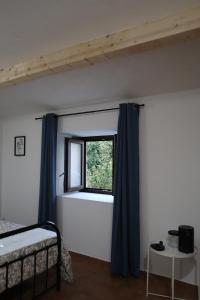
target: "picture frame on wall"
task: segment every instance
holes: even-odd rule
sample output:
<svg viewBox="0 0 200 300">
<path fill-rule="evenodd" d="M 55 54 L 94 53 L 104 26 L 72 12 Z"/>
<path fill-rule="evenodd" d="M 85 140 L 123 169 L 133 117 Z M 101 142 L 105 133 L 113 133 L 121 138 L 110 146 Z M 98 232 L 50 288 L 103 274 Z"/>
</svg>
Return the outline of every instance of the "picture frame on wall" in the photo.
<svg viewBox="0 0 200 300">
<path fill-rule="evenodd" d="M 26 146 L 26 137 L 24 136 L 17 136 L 15 137 L 14 148 L 14 155 L 17 156 L 25 156 Z"/>
</svg>

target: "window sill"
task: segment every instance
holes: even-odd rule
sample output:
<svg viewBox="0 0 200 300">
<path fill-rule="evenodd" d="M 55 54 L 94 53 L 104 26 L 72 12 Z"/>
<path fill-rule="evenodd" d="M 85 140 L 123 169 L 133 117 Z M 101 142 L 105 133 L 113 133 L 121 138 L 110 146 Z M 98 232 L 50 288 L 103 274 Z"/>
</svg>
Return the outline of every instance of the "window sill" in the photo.
<svg viewBox="0 0 200 300">
<path fill-rule="evenodd" d="M 70 193 L 62 194 L 61 197 L 65 198 L 69 198 L 85 200 L 98 202 L 109 203 L 113 203 L 113 196 L 111 195 L 95 193 L 79 192 L 68 192 Z"/>
</svg>

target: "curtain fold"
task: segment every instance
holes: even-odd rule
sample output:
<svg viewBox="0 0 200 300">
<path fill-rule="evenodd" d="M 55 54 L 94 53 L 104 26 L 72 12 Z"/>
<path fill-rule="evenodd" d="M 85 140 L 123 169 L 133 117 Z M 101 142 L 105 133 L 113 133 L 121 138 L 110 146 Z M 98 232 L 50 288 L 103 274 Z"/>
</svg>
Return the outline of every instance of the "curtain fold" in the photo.
<svg viewBox="0 0 200 300">
<path fill-rule="evenodd" d="M 113 274 L 121 275 L 125 277 L 130 274 L 135 277 L 139 277 L 140 267 L 140 236 L 139 213 L 139 109 L 138 104 L 128 103 L 126 104 L 120 104 L 120 109 L 118 125 L 118 131 L 116 155 L 116 160 L 115 183 L 113 217 L 112 239 L 111 260 L 111 270 Z"/>
<path fill-rule="evenodd" d="M 43 117 L 42 126 L 42 137 L 41 160 L 40 183 L 39 205 L 38 220 L 39 223 L 47 221 L 51 221 L 56 223 L 56 160 L 57 138 L 57 115 L 52 113 L 47 115 Z"/>
</svg>

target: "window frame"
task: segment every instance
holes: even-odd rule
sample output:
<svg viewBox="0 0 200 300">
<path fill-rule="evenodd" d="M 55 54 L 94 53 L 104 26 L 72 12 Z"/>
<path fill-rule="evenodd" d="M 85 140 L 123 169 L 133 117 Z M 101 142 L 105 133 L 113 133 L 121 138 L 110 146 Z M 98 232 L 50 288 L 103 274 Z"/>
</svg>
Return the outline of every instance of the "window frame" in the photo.
<svg viewBox="0 0 200 300">
<path fill-rule="evenodd" d="M 72 191 L 76 191 L 92 193 L 105 194 L 113 195 L 114 180 L 115 166 L 115 155 L 116 139 L 116 135 L 109 135 L 105 136 L 99 136 L 79 137 L 65 138 L 65 152 L 64 173 L 65 177 L 64 182 L 64 192 L 66 193 Z M 107 141 L 105 140 L 109 140 L 113 142 L 112 152 L 113 156 L 112 157 L 112 190 L 89 188 L 86 187 L 86 144 L 87 142 L 98 141 Z M 83 158 L 81 162 L 82 168 L 82 176 L 83 182 L 82 180 L 83 185 L 79 187 L 75 188 L 70 188 L 68 187 L 69 179 L 69 172 L 68 163 L 70 158 L 69 157 L 69 149 L 68 145 L 70 142 L 71 140 L 71 142 L 76 141 L 80 143 L 82 142 L 83 144 Z"/>
<path fill-rule="evenodd" d="M 71 192 L 75 191 L 80 190 L 84 187 L 84 171 L 83 167 L 84 163 L 84 142 L 82 139 L 76 138 L 65 138 L 65 150 L 64 169 L 64 192 Z M 69 146 L 72 142 L 73 143 L 81 145 L 81 183 L 80 185 L 75 187 L 71 187 L 71 167 L 69 161 L 71 162 L 71 147 Z"/>
</svg>

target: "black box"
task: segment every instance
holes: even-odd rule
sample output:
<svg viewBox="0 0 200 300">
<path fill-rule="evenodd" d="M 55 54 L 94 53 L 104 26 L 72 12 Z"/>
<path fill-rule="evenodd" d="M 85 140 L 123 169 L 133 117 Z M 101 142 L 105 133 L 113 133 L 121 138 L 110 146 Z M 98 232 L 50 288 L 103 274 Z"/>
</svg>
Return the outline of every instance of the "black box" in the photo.
<svg viewBox="0 0 200 300">
<path fill-rule="evenodd" d="M 194 251 L 194 228 L 192 226 L 186 225 L 180 225 L 179 228 L 179 247 L 178 245 L 179 251 L 180 251 L 184 253 L 193 253 Z"/>
</svg>

